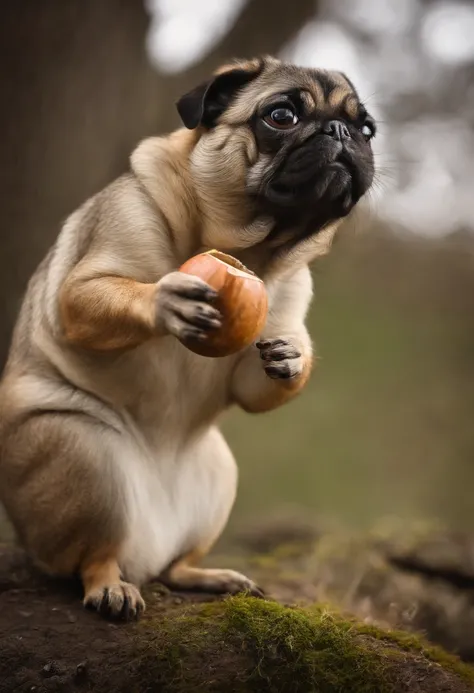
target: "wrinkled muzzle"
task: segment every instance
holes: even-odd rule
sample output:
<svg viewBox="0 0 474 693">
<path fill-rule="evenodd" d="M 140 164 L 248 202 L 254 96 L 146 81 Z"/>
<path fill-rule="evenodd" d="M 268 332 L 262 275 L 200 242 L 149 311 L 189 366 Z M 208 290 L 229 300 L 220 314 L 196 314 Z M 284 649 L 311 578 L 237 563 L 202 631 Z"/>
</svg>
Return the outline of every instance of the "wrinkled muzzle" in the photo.
<svg viewBox="0 0 474 693">
<path fill-rule="evenodd" d="M 277 213 L 279 208 L 283 211 L 292 211 L 297 215 L 310 215 L 314 211 L 328 219 L 346 216 L 371 185 L 373 174 L 372 166 L 351 142 L 345 144 L 325 135 L 316 134 L 298 147 L 282 149 L 275 157 L 272 170 L 262 183 L 261 193 L 269 206 Z"/>
</svg>

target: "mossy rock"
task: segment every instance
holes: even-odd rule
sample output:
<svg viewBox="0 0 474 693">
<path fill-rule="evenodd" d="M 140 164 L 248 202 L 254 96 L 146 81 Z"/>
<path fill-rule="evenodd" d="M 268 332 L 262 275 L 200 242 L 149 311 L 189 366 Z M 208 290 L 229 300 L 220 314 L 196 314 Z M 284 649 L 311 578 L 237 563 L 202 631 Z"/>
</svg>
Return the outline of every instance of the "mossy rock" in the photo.
<svg viewBox="0 0 474 693">
<path fill-rule="evenodd" d="M 150 675 L 162 687 L 155 689 L 177 693 L 184 691 L 243 691 L 282 693 L 333 693 L 349 691 L 353 693 L 386 693 L 398 691 L 474 691 L 474 670 L 441 650 L 423 643 L 420 639 L 400 633 L 387 632 L 346 619 L 324 607 L 290 608 L 276 603 L 238 595 L 212 604 L 192 606 L 164 619 L 143 625 L 147 633 L 146 646 L 137 670 L 138 677 Z"/>
<path fill-rule="evenodd" d="M 469 662 L 474 662 L 474 536 L 467 534 L 449 532 L 444 527 L 422 522 L 406 524 L 397 520 L 386 520 L 368 532 L 329 528 L 315 530 L 311 536 L 304 521 L 299 537 L 295 520 L 290 537 L 288 526 L 292 518 L 280 518 L 277 523 L 272 522 L 267 526 L 252 524 L 250 529 L 237 537 L 239 551 L 232 546 L 227 559 L 214 558 L 220 565 L 225 559 L 234 568 L 250 574 L 253 579 L 258 579 L 277 599 L 303 604 L 329 602 L 367 622 L 390 628 L 397 628 L 427 635 L 429 640 L 438 644 Z M 282 526 L 284 531 L 279 535 L 278 528 Z"/>
<path fill-rule="evenodd" d="M 37 693 L 86 691 L 94 693 L 183 693 L 187 691 L 217 693 L 382 693 L 407 691 L 418 693 L 474 691 L 474 670 L 457 659 L 411 635 L 385 630 L 344 617 L 324 606 L 291 607 L 271 600 L 262 600 L 244 596 L 215 599 L 208 595 L 171 593 L 157 585 L 148 587 L 145 593 L 147 608 L 144 618 L 136 624 L 109 623 L 94 613 L 82 610 L 77 584 L 49 580 L 34 573 L 20 550 L 0 548 L 0 693 L 33 691 Z"/>
</svg>

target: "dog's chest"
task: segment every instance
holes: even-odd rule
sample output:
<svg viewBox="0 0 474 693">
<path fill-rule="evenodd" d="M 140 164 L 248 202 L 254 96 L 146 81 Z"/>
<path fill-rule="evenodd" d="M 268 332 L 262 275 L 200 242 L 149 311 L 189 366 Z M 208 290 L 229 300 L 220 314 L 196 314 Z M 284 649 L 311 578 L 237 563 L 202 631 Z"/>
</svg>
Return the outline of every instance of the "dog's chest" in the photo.
<svg viewBox="0 0 474 693">
<path fill-rule="evenodd" d="M 139 360 L 141 365 L 132 365 L 131 371 L 136 374 L 127 408 L 134 418 L 143 425 L 161 426 L 172 430 L 189 430 L 215 418 L 228 404 L 230 394 L 231 378 L 235 357 L 214 359 L 198 356 L 187 349 L 175 339 L 171 337 L 142 346 L 134 356 L 134 360 Z"/>
</svg>

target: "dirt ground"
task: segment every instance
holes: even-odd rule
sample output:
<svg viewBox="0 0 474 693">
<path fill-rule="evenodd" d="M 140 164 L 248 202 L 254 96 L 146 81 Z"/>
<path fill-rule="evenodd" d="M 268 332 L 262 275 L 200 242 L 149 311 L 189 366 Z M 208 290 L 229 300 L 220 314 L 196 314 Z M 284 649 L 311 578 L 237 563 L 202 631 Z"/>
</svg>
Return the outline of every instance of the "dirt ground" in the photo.
<svg viewBox="0 0 474 693">
<path fill-rule="evenodd" d="M 227 556 L 209 557 L 209 563 L 239 568 L 258 579 L 269 595 L 269 601 L 235 602 L 205 594 L 170 592 L 157 583 L 144 591 L 148 609 L 139 624 L 112 623 L 82 608 L 80 583 L 47 579 L 34 570 L 22 551 L 9 545 L 0 545 L 0 693 L 31 691 L 36 693 L 80 691 L 131 693 L 199 691 L 291 693 L 308 693 L 318 680 L 318 690 L 331 693 L 349 689 L 336 677 L 358 675 L 351 693 L 379 693 L 405 691 L 425 693 L 474 691 L 474 670 L 443 652 L 410 638 L 409 631 L 422 632 L 438 643 L 472 661 L 474 622 L 469 561 L 454 550 L 453 538 L 429 542 L 422 535 L 409 545 L 378 535 L 368 539 L 326 536 L 302 527 L 287 532 L 269 528 L 243 535 Z M 357 625 L 348 627 L 322 610 L 308 621 L 299 606 L 329 601 L 360 618 Z M 299 631 L 287 636 L 296 623 L 312 634 L 308 642 L 299 639 Z M 384 632 L 377 627 L 402 626 L 407 637 Z M 321 651 L 328 660 L 319 679 L 317 664 Z M 471 555 L 470 544 L 463 544 L 466 557 Z M 265 624 L 269 632 L 255 630 Z M 343 675 L 347 655 L 350 664 Z M 286 618 L 289 626 L 280 627 Z"/>
</svg>

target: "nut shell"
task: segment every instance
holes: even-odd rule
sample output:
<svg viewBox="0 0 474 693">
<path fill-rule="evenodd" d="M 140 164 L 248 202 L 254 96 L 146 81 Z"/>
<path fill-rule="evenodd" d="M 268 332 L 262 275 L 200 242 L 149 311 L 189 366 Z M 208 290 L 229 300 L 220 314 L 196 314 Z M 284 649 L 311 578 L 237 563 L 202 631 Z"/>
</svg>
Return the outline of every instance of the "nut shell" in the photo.
<svg viewBox="0 0 474 693">
<path fill-rule="evenodd" d="M 265 324 L 268 308 L 267 292 L 263 281 L 235 258 L 219 251 L 213 250 L 192 257 L 180 267 L 180 271 L 197 276 L 210 285 L 217 293 L 217 298 L 213 305 L 222 313 L 222 328 L 209 332 L 205 341 L 191 339 L 183 340 L 183 344 L 192 351 L 202 356 L 221 357 L 235 353 L 248 346 L 259 336 Z"/>
</svg>

